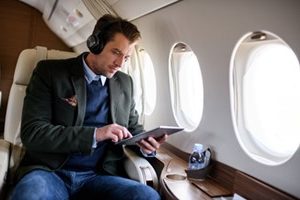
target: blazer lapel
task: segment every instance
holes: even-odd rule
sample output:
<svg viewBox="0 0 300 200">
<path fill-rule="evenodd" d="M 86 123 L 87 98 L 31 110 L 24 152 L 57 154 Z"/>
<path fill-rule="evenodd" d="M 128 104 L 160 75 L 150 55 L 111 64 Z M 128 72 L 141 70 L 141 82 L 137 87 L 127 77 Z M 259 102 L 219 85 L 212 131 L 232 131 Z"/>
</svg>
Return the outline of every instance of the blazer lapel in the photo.
<svg viewBox="0 0 300 200">
<path fill-rule="evenodd" d="M 78 101 L 77 108 L 77 114 L 76 125 L 82 125 L 84 120 L 86 105 L 86 90 L 85 83 L 86 85 L 84 78 L 80 77 L 77 77 L 73 76 L 72 78 L 72 82 L 74 86 L 75 90 L 76 97 Z"/>
<path fill-rule="evenodd" d="M 120 89 L 120 85 L 118 81 L 116 76 L 114 76 L 110 79 L 107 80 L 109 80 L 109 84 L 110 100 L 110 104 L 111 114 L 112 122 L 115 123 L 116 121 L 116 115 L 118 112 L 117 110 L 118 106 L 118 102 L 119 96 L 121 92 Z"/>
<path fill-rule="evenodd" d="M 78 125 L 82 125 L 84 121 L 85 112 L 86 108 L 86 84 L 84 76 L 83 66 L 82 59 L 83 54 L 81 54 L 81 55 L 77 57 L 77 61 L 74 65 L 74 70 L 72 70 L 72 76 L 71 78 L 72 82 L 75 92 L 76 97 L 78 102 L 77 106 L 77 118 L 75 124 Z"/>
</svg>

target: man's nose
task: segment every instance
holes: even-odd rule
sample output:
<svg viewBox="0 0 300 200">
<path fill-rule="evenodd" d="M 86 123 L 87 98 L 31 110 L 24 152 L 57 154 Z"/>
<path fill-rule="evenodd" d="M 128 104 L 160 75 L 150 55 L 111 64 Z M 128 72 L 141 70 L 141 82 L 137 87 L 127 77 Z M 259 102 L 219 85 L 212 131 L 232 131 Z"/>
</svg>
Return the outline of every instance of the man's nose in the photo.
<svg viewBox="0 0 300 200">
<path fill-rule="evenodd" d="M 115 64 L 119 66 L 117 67 L 122 67 L 125 61 L 125 56 L 121 55 L 119 56 L 118 57 L 115 61 Z"/>
</svg>

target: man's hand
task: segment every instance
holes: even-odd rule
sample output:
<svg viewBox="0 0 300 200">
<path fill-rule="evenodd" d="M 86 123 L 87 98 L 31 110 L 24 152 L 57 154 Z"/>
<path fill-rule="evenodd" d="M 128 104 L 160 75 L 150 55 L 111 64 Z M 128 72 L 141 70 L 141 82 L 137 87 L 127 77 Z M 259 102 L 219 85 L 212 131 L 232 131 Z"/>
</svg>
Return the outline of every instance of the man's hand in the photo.
<svg viewBox="0 0 300 200">
<path fill-rule="evenodd" d="M 141 149 L 144 153 L 149 154 L 150 154 L 158 149 L 159 149 L 160 145 L 165 142 L 168 136 L 166 133 L 164 136 L 157 138 L 149 137 L 146 139 L 142 139 L 141 141 L 137 142 L 137 144 Z"/>
<path fill-rule="evenodd" d="M 130 132 L 124 127 L 117 124 L 111 124 L 100 128 L 97 128 L 96 133 L 96 140 L 97 142 L 106 140 L 110 140 L 113 142 L 117 142 L 125 138 L 131 138 L 132 136 Z"/>
</svg>

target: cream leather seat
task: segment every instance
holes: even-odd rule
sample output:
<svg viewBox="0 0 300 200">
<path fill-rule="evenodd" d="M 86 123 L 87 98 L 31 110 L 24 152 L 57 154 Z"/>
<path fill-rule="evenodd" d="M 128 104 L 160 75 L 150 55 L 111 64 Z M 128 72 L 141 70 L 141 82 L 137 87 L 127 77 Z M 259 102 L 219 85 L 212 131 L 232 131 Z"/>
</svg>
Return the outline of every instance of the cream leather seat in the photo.
<svg viewBox="0 0 300 200">
<path fill-rule="evenodd" d="M 77 54 L 73 52 L 68 52 L 56 50 L 49 50 L 45 47 L 35 47 L 37 48 L 23 50 L 20 54 L 17 63 L 9 96 L 5 121 L 4 134 L 4 140 L 0 139 L 0 199 L 4 199 L 5 196 L 9 189 L 10 183 L 12 183 L 13 176 L 24 153 L 20 137 L 20 130 L 23 101 L 25 96 L 25 92 L 34 68 L 40 60 L 49 59 L 57 59 L 68 58 L 77 56 Z M 148 161 L 135 155 L 130 149 L 124 148 L 125 152 L 128 157 L 125 163 L 125 168 L 130 178 L 137 180 L 145 184 L 150 183 L 153 187 L 157 189 L 158 182 L 156 174 L 154 170 Z"/>
</svg>

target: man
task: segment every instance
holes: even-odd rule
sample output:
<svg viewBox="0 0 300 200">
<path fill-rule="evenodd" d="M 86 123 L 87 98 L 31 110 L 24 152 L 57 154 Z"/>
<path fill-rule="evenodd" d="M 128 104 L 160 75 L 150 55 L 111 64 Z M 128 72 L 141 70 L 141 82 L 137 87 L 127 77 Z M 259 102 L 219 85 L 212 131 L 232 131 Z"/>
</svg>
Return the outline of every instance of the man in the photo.
<svg viewBox="0 0 300 200">
<path fill-rule="evenodd" d="M 26 149 L 26 153 L 21 163 L 18 174 L 19 180 L 12 195 L 12 199 L 141 199 L 160 199 L 158 193 L 151 188 L 132 180 L 121 177 L 126 175 L 123 169 L 122 159 L 124 155 L 122 147 L 114 143 L 142 131 L 143 127 L 138 124 L 138 119 L 133 98 L 133 83 L 129 76 L 119 71 L 123 64 L 130 56 L 140 36 L 139 32 L 136 26 L 125 20 L 108 15 L 104 15 L 97 23 L 92 34 L 88 39 L 87 44 L 91 52 L 82 54 L 76 58 L 61 60 L 49 60 L 40 62 L 34 71 L 30 82 L 28 86 L 23 109 L 21 131 L 21 139 Z M 145 155 L 153 154 L 166 139 L 166 135 L 158 140 L 151 137 L 145 140 L 138 141 L 139 150 Z"/>
</svg>

